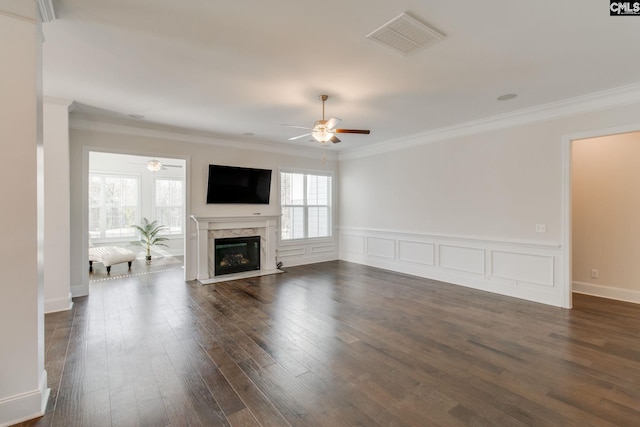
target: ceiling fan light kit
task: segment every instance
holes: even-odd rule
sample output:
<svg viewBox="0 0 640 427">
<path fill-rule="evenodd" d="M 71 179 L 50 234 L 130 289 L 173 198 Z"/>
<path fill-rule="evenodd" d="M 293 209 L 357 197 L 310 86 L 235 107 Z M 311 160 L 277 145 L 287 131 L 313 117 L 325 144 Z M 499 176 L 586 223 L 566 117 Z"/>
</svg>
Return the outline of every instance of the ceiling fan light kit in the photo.
<svg viewBox="0 0 640 427">
<path fill-rule="evenodd" d="M 318 141 L 318 142 L 325 143 L 331 140 L 334 136 L 334 134 L 330 132 L 320 130 L 322 131 L 315 131 L 312 133 L 312 137 Z"/>
<path fill-rule="evenodd" d="M 286 125 L 285 126 L 308 129 L 312 132 L 290 138 L 288 140 L 296 140 L 311 135 L 314 139 L 322 144 L 330 142 L 333 143 L 338 143 L 341 141 L 334 135 L 337 133 L 368 134 L 370 134 L 370 130 L 344 129 L 337 129 L 336 127 L 341 120 L 337 118 L 333 117 L 328 120 L 325 120 L 325 102 L 328 98 L 328 95 L 320 95 L 320 99 L 322 102 L 322 119 L 314 122 L 313 128 L 306 128 L 298 126 Z"/>
<path fill-rule="evenodd" d="M 329 141 L 334 137 L 334 133 L 332 132 L 327 120 L 322 119 L 315 122 L 314 126 L 314 130 L 311 135 L 317 142 L 325 143 Z M 333 118 L 334 122 L 340 120 Z M 323 118 L 324 116 L 324 107 L 323 109 Z"/>
<path fill-rule="evenodd" d="M 159 160 L 155 159 L 151 159 L 147 164 L 147 168 L 149 171 L 156 172 L 162 169 L 163 165 L 162 164 Z"/>
</svg>

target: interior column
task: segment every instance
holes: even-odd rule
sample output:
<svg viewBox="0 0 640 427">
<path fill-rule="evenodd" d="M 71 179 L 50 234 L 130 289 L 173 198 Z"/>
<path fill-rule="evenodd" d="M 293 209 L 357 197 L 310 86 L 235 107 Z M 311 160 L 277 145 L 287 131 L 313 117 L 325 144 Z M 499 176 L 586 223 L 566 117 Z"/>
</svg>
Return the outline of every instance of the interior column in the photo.
<svg viewBox="0 0 640 427">
<path fill-rule="evenodd" d="M 20 0 L 0 0 L 0 124 L 0 143 L 4 159 L 0 174 L 0 195 L 2 195 L 3 207 L 0 211 L 0 220 L 3 225 L 3 243 L 0 247 L 0 352 L 0 425 L 8 425 L 43 414 L 48 396 L 47 379 L 44 362 L 43 224 L 44 220 L 42 188 L 43 184 L 41 90 L 41 41 L 36 2 Z"/>
</svg>

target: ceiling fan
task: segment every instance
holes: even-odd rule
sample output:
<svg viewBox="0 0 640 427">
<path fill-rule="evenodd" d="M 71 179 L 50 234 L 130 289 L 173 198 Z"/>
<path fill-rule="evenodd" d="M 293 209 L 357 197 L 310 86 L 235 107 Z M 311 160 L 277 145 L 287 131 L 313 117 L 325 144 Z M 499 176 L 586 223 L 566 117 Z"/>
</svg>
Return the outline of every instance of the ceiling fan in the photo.
<svg viewBox="0 0 640 427">
<path fill-rule="evenodd" d="M 328 120 L 325 120 L 325 102 L 328 98 L 328 95 L 320 95 L 319 98 L 322 102 L 322 119 L 315 121 L 314 126 L 311 128 L 299 126 L 285 125 L 284 126 L 310 130 L 312 132 L 290 138 L 287 140 L 296 140 L 310 135 L 317 141 L 323 144 L 328 142 L 335 143 L 339 143 L 341 140 L 337 138 L 336 133 L 366 134 L 370 134 L 370 130 L 345 129 L 337 128 L 335 127 L 340 123 L 340 119 L 333 117 Z"/>
<path fill-rule="evenodd" d="M 155 158 L 150 160 L 146 163 L 138 163 L 130 162 L 130 164 L 142 165 L 146 165 L 147 169 L 153 172 L 154 172 L 161 170 L 166 170 L 171 167 L 176 168 L 182 168 L 182 166 L 180 165 L 172 165 L 163 163 Z"/>
</svg>

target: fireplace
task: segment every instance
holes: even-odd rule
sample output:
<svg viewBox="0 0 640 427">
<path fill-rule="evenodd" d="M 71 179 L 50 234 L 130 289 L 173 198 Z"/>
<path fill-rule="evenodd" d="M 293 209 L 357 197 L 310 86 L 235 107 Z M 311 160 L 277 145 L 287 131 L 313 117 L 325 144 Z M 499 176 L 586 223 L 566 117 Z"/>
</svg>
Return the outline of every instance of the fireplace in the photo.
<svg viewBox="0 0 640 427">
<path fill-rule="evenodd" d="M 243 237 L 223 238 L 216 238 L 214 242 L 215 261 L 215 276 L 256 270 L 260 270 L 260 236 L 241 236 Z"/>
<path fill-rule="evenodd" d="M 276 256 L 277 226 L 280 215 L 253 215 L 251 216 L 202 217 L 191 216 L 192 220 L 196 223 L 197 230 L 197 279 L 204 285 L 244 278 L 261 276 L 282 273 L 276 266 Z M 216 267 L 216 251 L 215 246 L 217 240 L 229 238 L 248 238 L 246 237 L 259 238 L 259 264 L 249 271 L 245 271 L 220 275 Z"/>
</svg>

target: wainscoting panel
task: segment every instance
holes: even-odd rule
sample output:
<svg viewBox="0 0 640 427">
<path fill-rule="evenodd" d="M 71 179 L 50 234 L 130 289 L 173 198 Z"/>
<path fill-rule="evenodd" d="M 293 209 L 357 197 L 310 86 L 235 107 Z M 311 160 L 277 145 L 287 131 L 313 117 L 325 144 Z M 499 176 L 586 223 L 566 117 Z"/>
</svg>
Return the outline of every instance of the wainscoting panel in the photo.
<svg viewBox="0 0 640 427">
<path fill-rule="evenodd" d="M 306 252 L 306 248 L 304 247 L 294 247 L 290 248 L 284 247 L 286 248 L 281 248 L 277 249 L 278 258 L 279 257 L 290 257 L 301 256 L 305 254 Z"/>
<path fill-rule="evenodd" d="M 365 237 L 361 235 L 356 235 L 346 234 L 340 233 L 340 248 L 350 253 L 364 254 L 364 247 Z"/>
<path fill-rule="evenodd" d="M 398 259 L 401 261 L 431 266 L 435 265 L 435 248 L 434 244 L 402 240 L 398 240 Z"/>
<path fill-rule="evenodd" d="M 338 259 L 337 245 L 333 239 L 324 240 L 301 242 L 290 242 L 282 243 L 277 247 L 276 252 L 277 262 L 282 262 L 284 267 L 301 265 L 334 260 Z"/>
<path fill-rule="evenodd" d="M 522 282 L 544 286 L 554 286 L 554 258 L 551 256 L 544 256 L 512 252 L 492 251 L 492 273 L 494 277 L 514 280 L 518 282 Z"/>
<path fill-rule="evenodd" d="M 312 245 L 310 248 L 312 253 L 316 254 L 319 253 L 335 252 L 336 248 L 334 244 L 329 244 L 331 245 Z"/>
<path fill-rule="evenodd" d="M 570 306 L 570 285 L 562 283 L 564 276 L 563 253 L 559 243 L 553 242 L 508 241 L 497 239 L 477 238 L 460 236 L 434 235 L 348 227 L 339 227 L 339 259 L 487 291 L 562 307 Z"/>
<path fill-rule="evenodd" d="M 367 237 L 367 255 L 386 258 L 395 259 L 396 255 L 395 246 L 395 239 L 385 239 L 373 237 Z"/>
<path fill-rule="evenodd" d="M 485 275 L 485 250 L 483 249 L 445 245 L 439 245 L 439 266 L 443 268 L 465 272 Z"/>
</svg>

